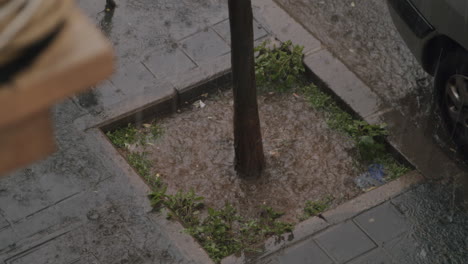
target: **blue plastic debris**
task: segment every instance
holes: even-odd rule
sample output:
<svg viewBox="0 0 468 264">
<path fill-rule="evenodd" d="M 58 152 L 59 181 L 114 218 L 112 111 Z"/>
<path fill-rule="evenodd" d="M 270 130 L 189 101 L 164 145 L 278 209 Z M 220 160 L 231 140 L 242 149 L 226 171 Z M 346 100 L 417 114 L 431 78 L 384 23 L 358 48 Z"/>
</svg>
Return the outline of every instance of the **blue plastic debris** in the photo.
<svg viewBox="0 0 468 264">
<path fill-rule="evenodd" d="M 370 164 L 367 171 L 358 176 L 355 180 L 356 185 L 360 188 L 364 190 L 368 190 L 382 185 L 386 183 L 385 178 L 384 166 L 380 164 Z"/>
</svg>

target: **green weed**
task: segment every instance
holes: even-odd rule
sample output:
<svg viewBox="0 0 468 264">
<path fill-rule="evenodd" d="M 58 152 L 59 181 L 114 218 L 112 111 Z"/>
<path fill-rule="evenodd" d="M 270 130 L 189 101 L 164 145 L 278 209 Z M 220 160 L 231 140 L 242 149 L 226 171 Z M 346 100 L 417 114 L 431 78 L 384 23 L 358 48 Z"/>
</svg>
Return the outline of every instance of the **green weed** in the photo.
<svg viewBox="0 0 468 264">
<path fill-rule="evenodd" d="M 268 42 L 264 42 L 259 46 L 254 49 L 257 54 L 255 61 L 255 69 L 257 85 L 260 87 L 265 87 L 272 88 L 277 91 L 282 92 L 289 90 L 303 78 L 303 74 L 305 70 L 302 60 L 303 56 L 303 46 L 293 45 L 290 40 L 281 44 L 279 47 L 273 46 L 273 48 L 268 48 Z"/>
<path fill-rule="evenodd" d="M 136 170 L 139 175 L 146 179 L 150 178 L 150 173 L 152 165 L 151 166 L 151 161 L 147 159 L 146 155 L 148 154 L 144 152 L 142 153 L 134 152 L 136 153 L 129 153 L 127 156 L 127 160 L 130 165 Z"/>
<path fill-rule="evenodd" d="M 151 126 L 149 128 L 150 135 L 155 139 L 160 138 L 162 136 L 163 132 L 163 128 L 160 126 L 156 124 L 151 124 Z"/>
<path fill-rule="evenodd" d="M 323 92 L 316 86 L 312 84 L 301 88 L 301 92 L 305 96 L 312 107 L 325 113 L 326 121 L 330 128 L 347 134 L 354 141 L 358 156 L 359 161 L 362 165 L 367 166 L 374 163 L 382 164 L 388 179 L 395 179 L 409 171 L 409 168 L 400 163 L 389 154 L 385 143 L 385 139 L 388 134 L 385 124 L 371 125 L 364 121 L 355 118 L 338 106 L 331 96 Z"/>
<path fill-rule="evenodd" d="M 247 219 L 239 215 L 233 205 L 227 204 L 219 210 L 211 208 L 206 208 L 205 214 L 207 213 L 206 217 L 202 217 L 202 210 L 205 210 L 202 197 L 196 195 L 193 190 L 186 192 L 179 192 L 173 196 L 166 193 L 167 187 L 160 183 L 149 196 L 151 203 L 155 210 L 159 210 L 163 206 L 169 209 L 168 218 L 179 220 L 184 226 L 187 232 L 199 241 L 199 242 L 213 260 L 218 263 L 225 257 L 242 250 L 249 251 L 254 251 L 253 246 L 272 235 L 279 235 L 292 231 L 292 225 L 278 220 L 283 214 L 276 211 L 269 207 L 262 207 L 262 211 L 258 219 Z"/>
<path fill-rule="evenodd" d="M 138 130 L 131 124 L 129 124 L 125 127 L 124 127 L 117 129 L 113 131 L 108 131 L 106 134 L 110 140 L 115 146 L 119 148 L 123 148 L 127 147 L 127 145 L 136 143 L 137 141 L 137 136 Z"/>
<path fill-rule="evenodd" d="M 200 224 L 191 226 L 187 228 L 187 232 L 196 238 L 207 252 L 210 257 L 216 262 L 220 262 L 222 258 L 230 255 L 242 249 L 243 247 L 242 241 L 236 234 L 234 223 L 239 220 L 236 209 L 228 204 L 225 207 L 219 210 L 208 208 L 208 215 Z"/>
<path fill-rule="evenodd" d="M 276 220 L 283 214 L 273 210 L 271 207 L 264 207 L 258 219 L 247 219 L 239 215 L 232 205 L 226 204 L 222 209 L 218 210 L 208 208 L 208 216 L 199 225 L 188 228 L 188 232 L 196 238 L 202 245 L 210 256 L 215 262 L 219 262 L 225 257 L 242 250 L 249 251 L 255 251 L 253 247 L 256 244 L 273 235 L 281 235 L 292 230 L 292 224 L 283 222 Z"/>
<path fill-rule="evenodd" d="M 375 159 L 375 163 L 377 163 L 382 164 L 385 169 L 386 175 L 386 180 L 389 181 L 396 179 L 405 174 L 412 170 L 411 169 L 403 165 L 396 160 L 388 153 L 386 155 L 382 155 Z"/>
<path fill-rule="evenodd" d="M 195 194 L 193 190 L 189 190 L 191 191 L 185 193 L 180 191 L 173 195 L 167 195 L 164 205 L 172 211 L 168 218 L 176 218 L 184 224 L 184 226 L 188 227 L 199 224 L 199 217 L 200 211 L 204 206 L 203 202 L 204 198 Z"/>
<path fill-rule="evenodd" d="M 333 199 L 332 197 L 327 197 L 323 199 L 315 201 L 307 201 L 304 208 L 303 213 L 303 214 L 299 219 L 302 221 L 307 219 L 313 216 L 316 216 L 320 214 L 329 208 Z"/>
<path fill-rule="evenodd" d="M 162 136 L 164 130 L 158 125 L 154 123 L 150 124 L 144 124 L 140 129 L 131 124 L 129 124 L 125 127 L 120 128 L 113 131 L 106 132 L 106 134 L 110 140 L 116 147 L 121 148 L 126 148 L 132 144 L 138 143 L 143 146 L 146 144 L 149 139 L 156 139 Z"/>
</svg>

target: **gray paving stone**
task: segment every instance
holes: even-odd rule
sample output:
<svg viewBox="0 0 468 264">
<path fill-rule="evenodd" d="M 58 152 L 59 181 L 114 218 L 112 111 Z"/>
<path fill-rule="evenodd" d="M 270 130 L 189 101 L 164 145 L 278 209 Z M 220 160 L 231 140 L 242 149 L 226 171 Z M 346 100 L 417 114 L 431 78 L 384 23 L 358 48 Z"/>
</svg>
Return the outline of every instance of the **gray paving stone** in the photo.
<svg viewBox="0 0 468 264">
<path fill-rule="evenodd" d="M 124 92 L 116 88 L 110 81 L 106 80 L 107 81 L 102 82 L 90 90 L 75 96 L 75 100 L 77 104 L 86 109 L 90 112 L 94 113 L 98 113 L 102 111 L 104 107 L 108 107 L 122 101 L 125 97 Z"/>
<path fill-rule="evenodd" d="M 392 260 L 391 259 L 386 252 L 379 248 L 376 249 L 361 256 L 349 262 L 348 264 L 393 264 Z"/>
<path fill-rule="evenodd" d="M 428 251 L 418 242 L 410 236 L 402 236 L 397 238 L 396 238 L 383 246 L 383 249 L 391 255 L 395 262 L 395 263 L 402 264 L 431 263 L 427 257 Z"/>
<path fill-rule="evenodd" d="M 114 86 L 111 82 L 107 80 L 102 83 L 94 88 L 94 92 L 96 95 L 99 102 L 99 105 L 103 107 L 107 107 L 117 103 L 121 101 L 125 98 L 125 92 L 120 89 Z"/>
<path fill-rule="evenodd" d="M 386 202 L 360 215 L 355 218 L 355 222 L 365 231 L 366 231 L 373 240 L 380 244 L 387 242 L 405 232 L 410 228 L 409 223 L 405 219 L 395 208 L 390 202 Z"/>
<path fill-rule="evenodd" d="M 286 249 L 282 254 L 278 256 L 278 262 L 281 264 L 289 264 L 293 263 L 310 264 L 332 264 L 333 262 L 319 247 L 312 239 L 310 239 L 305 241 Z"/>
<path fill-rule="evenodd" d="M 155 51 L 147 55 L 143 61 L 144 65 L 156 76 L 159 78 L 162 78 L 166 76 L 171 76 L 178 75 L 191 69 L 192 69 L 198 66 L 182 51 L 178 47 L 169 52 L 165 49 Z"/>
<path fill-rule="evenodd" d="M 225 20 L 213 26 L 213 28 L 226 42 L 230 44 L 230 29 L 229 20 Z M 253 23 L 254 35 L 254 40 L 258 40 L 268 35 L 267 31 L 254 19 Z"/>
<path fill-rule="evenodd" d="M 66 176 L 53 173 L 36 174 L 31 169 L 23 171 L 24 173 L 13 177 L 11 181 L 4 181 L 0 182 L 0 189 L 6 190 L 0 194 L 0 207 L 7 218 L 14 222 L 20 219 L 51 206 L 60 201 L 77 193 L 79 190 Z"/>
<path fill-rule="evenodd" d="M 140 62 L 136 62 L 131 64 L 119 65 L 118 69 L 111 79 L 112 84 L 117 88 L 117 92 L 122 92 L 127 95 L 132 95 L 139 94 L 144 92 L 145 88 L 150 88 L 156 86 L 157 81 L 153 74 Z"/>
<path fill-rule="evenodd" d="M 326 252 L 339 262 L 345 262 L 354 258 L 376 247 L 375 245 L 353 222 L 349 221 L 342 224 L 340 224 L 321 233 L 314 238 Z"/>
<path fill-rule="evenodd" d="M 16 234 L 12 228 L 10 227 L 5 227 L 7 228 L 0 229 L 0 252 L 4 249 L 11 245 L 15 244 L 18 238 Z"/>
<path fill-rule="evenodd" d="M 274 0 L 253 0 L 254 10 L 254 14 L 258 21 L 263 25 L 278 39 L 284 42 L 290 40 L 292 40 L 294 44 L 303 46 L 305 54 L 321 49 L 321 42 L 313 36 L 293 18 L 289 14 L 276 4 Z"/>
<path fill-rule="evenodd" d="M 69 264 L 100 264 L 100 262 L 92 255 L 88 256 L 86 256 L 79 259 L 78 261 L 77 261 Z"/>
<path fill-rule="evenodd" d="M 1 215 L 0 216 L 0 229 L 7 227 L 9 224 L 5 218 Z"/>
<path fill-rule="evenodd" d="M 381 110 L 381 102 L 377 95 L 339 60 L 326 50 L 321 50 L 305 57 L 304 62 L 309 69 L 325 84 L 329 87 L 332 87 L 334 92 L 341 98 L 343 98 L 351 108 L 357 112 L 360 116 L 365 117 L 373 114 Z"/>
<path fill-rule="evenodd" d="M 196 61 L 197 63 L 201 63 L 215 59 L 220 56 L 227 54 L 230 50 L 229 45 L 217 34 L 211 29 L 205 31 L 199 32 L 188 38 L 182 41 L 182 47 L 190 57 Z"/>
<path fill-rule="evenodd" d="M 5 261 L 6 264 L 69 264 L 74 263 L 81 258 L 81 252 L 74 247 L 72 243 L 77 241 L 70 241 L 68 236 L 64 236 L 59 236 L 58 238 L 47 241 L 47 242 L 36 247 L 33 247 L 28 250 L 10 258 Z"/>
<path fill-rule="evenodd" d="M 48 207 L 48 208 L 37 213 L 29 217 L 25 218 L 20 221 L 13 224 L 13 226 L 17 232 L 20 238 L 23 239 L 31 236 L 35 234 L 48 229 L 60 223 L 62 219 L 57 216 L 57 212 L 54 207 Z"/>
</svg>

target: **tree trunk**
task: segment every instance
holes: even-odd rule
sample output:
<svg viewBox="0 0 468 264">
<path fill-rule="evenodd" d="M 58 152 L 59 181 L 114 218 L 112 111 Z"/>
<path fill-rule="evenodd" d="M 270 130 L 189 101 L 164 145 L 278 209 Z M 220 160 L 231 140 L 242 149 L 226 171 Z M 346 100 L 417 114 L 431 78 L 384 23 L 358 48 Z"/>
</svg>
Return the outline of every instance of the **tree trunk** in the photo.
<svg viewBox="0 0 468 264">
<path fill-rule="evenodd" d="M 234 135 L 235 157 L 235 167 L 238 174 L 243 177 L 250 178 L 258 177 L 261 173 L 265 165 L 258 110 L 255 79 L 254 56 L 253 25 L 253 17 L 251 4 L 251 0 L 228 0 L 231 35 L 231 41 L 232 51 L 231 55 L 234 102 Z"/>
</svg>

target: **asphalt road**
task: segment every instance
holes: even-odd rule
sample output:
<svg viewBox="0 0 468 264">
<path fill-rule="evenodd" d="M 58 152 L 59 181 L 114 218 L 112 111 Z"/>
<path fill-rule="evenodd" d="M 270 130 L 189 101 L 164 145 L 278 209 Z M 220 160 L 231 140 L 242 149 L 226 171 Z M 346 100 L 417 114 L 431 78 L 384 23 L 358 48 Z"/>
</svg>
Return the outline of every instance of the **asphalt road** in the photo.
<svg viewBox="0 0 468 264">
<path fill-rule="evenodd" d="M 427 136 L 434 139 L 432 144 L 440 144 L 446 152 L 450 152 L 449 136 L 442 127 L 433 99 L 432 78 L 424 72 L 403 41 L 392 22 L 385 0 L 369 0 L 365 1 L 347 0 L 275 0 L 310 32 L 323 43 L 323 45 L 345 64 L 369 86 L 385 103 L 396 109 L 412 123 L 427 132 Z M 399 250 L 401 257 L 414 254 L 428 257 L 421 263 L 465 263 L 468 257 L 465 253 L 468 245 L 466 223 L 468 216 L 462 206 L 462 200 L 457 200 L 456 190 L 466 190 L 456 184 L 456 176 L 454 181 L 431 181 L 424 187 L 418 188 L 416 196 L 406 195 L 405 205 L 412 214 L 416 228 L 407 234 L 415 240 Z M 418 251 L 408 245 L 425 245 L 428 251 Z M 451 155 L 454 163 L 461 164 L 456 155 Z M 402 128 L 402 133 L 411 133 L 410 129 Z M 414 261 L 401 261 L 397 263 L 419 263 Z M 419 147 L 420 155 L 425 155 L 423 148 Z M 437 162 L 437 156 L 430 159 Z M 440 184 L 442 182 L 450 184 Z"/>
<path fill-rule="evenodd" d="M 379 0 L 358 1 L 354 0 L 329 0 L 325 1 L 307 0 L 275 0 L 323 43 L 332 53 L 339 58 L 353 71 L 387 103 L 393 107 L 398 109 L 418 124 L 427 124 L 422 118 L 426 117 L 433 112 L 432 97 L 432 78 L 424 72 L 399 35 L 392 21 L 385 1 Z"/>
</svg>

